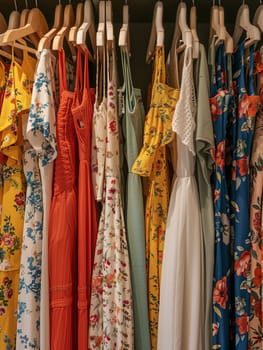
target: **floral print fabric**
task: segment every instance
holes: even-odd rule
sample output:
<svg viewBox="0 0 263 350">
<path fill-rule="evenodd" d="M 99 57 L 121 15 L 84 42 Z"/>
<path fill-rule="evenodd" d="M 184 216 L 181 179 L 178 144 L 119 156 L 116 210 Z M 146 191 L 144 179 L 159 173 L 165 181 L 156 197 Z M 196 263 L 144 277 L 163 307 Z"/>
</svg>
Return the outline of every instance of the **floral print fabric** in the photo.
<svg viewBox="0 0 263 350">
<path fill-rule="evenodd" d="M 214 190 L 216 237 L 216 252 L 213 297 L 213 346 L 221 349 L 239 349 L 244 350 L 248 348 L 248 327 L 255 303 L 253 291 L 250 296 L 250 267 L 251 261 L 250 254 L 249 190 L 249 164 L 255 121 L 260 105 L 260 98 L 254 94 L 253 82 L 254 48 L 250 47 L 248 65 L 244 64 L 245 60 L 244 43 L 241 43 L 233 55 L 233 65 L 226 68 L 226 59 L 222 45 L 218 50 L 216 61 L 217 65 L 214 74 L 216 78 L 215 83 L 212 87 L 213 94 L 217 88 L 217 94 L 211 98 L 211 108 L 214 127 L 216 149 L 215 154 Z M 228 147 L 232 151 L 229 159 Z M 230 166 L 226 169 L 226 160 Z M 252 232 L 252 241 L 256 234 Z M 233 81 L 230 80 L 233 73 Z"/>
<path fill-rule="evenodd" d="M 213 325 L 213 348 L 229 349 L 229 342 L 230 337 L 229 333 L 230 319 L 230 296 L 231 286 L 230 273 L 231 269 L 230 252 L 230 219 L 229 196 L 226 178 L 226 166 L 225 162 L 226 154 L 226 137 L 229 105 L 230 101 L 230 94 L 226 87 L 226 59 L 223 45 L 221 45 L 217 51 L 213 66 L 210 103 L 214 134 L 215 144 L 215 155 L 214 153 L 215 164 L 213 172 L 213 189 L 215 221 L 215 262 L 214 273 L 213 296 L 213 313 L 212 317 Z M 216 50 L 213 46 L 210 50 Z"/>
<path fill-rule="evenodd" d="M 249 194 L 250 190 L 249 165 L 252 142 L 256 115 L 259 109 L 261 97 L 254 95 L 253 80 L 254 56 L 254 46 L 250 48 L 248 72 L 248 81 L 246 82 L 245 66 L 244 64 L 245 60 L 244 43 L 241 43 L 234 55 L 233 60 L 233 76 L 234 86 L 237 98 L 237 107 L 236 120 L 233 121 L 235 130 L 233 142 L 233 155 L 231 207 L 233 221 L 234 243 L 234 298 L 235 327 L 234 331 L 235 335 L 235 348 L 239 350 L 244 350 L 248 348 L 248 328 L 250 313 L 250 300 L 248 278 L 250 263 L 250 234 L 249 211 Z"/>
<path fill-rule="evenodd" d="M 257 116 L 254 135 L 252 153 L 251 151 L 250 174 L 251 187 L 250 210 L 251 247 L 250 255 L 251 259 L 250 277 L 251 281 L 250 288 L 250 307 L 249 330 L 249 339 L 248 341 L 249 349 L 254 350 L 262 350 L 262 344 L 263 335 L 262 330 L 262 313 L 263 309 L 262 296 L 262 282 L 263 284 L 262 273 L 262 214 L 263 168 L 263 89 L 263 65 L 262 52 L 258 51 L 255 55 L 255 66 L 254 75 L 258 80 L 260 91 L 260 110 Z"/>
<path fill-rule="evenodd" d="M 44 340 L 46 348 L 48 339 L 46 335 L 47 326 L 49 330 L 48 306 L 49 301 L 48 294 L 48 277 L 47 272 L 48 267 L 46 255 L 47 251 L 47 233 L 49 214 L 50 198 L 52 182 L 53 162 L 57 155 L 56 146 L 55 113 L 54 96 L 53 97 L 54 85 L 54 78 L 53 69 L 55 61 L 49 50 L 43 50 L 40 56 L 36 72 L 28 121 L 26 127 L 24 138 L 30 141 L 31 147 L 25 152 L 24 168 L 27 184 L 26 206 L 22 249 L 18 304 L 17 339 L 15 348 L 20 349 L 41 349 L 41 344 Z"/>
<path fill-rule="evenodd" d="M 34 77 L 35 59 L 29 57 L 25 51 L 24 54 L 23 63 L 21 67 L 14 60 L 11 64 L 5 90 L 5 96 L 2 108 L 0 120 L 1 140 L 0 149 L 7 159 L 3 167 L 3 188 L 2 211 L 0 229 L 0 289 L 1 293 L 0 308 L 0 348 L 4 350 L 14 349 L 16 344 L 17 306 L 19 279 L 20 261 L 24 218 L 25 202 L 25 181 L 23 172 L 22 161 L 23 140 L 22 135 L 22 125 L 24 118 L 27 118 L 30 105 L 32 89 Z"/>
<path fill-rule="evenodd" d="M 25 152 L 24 161 L 24 170 L 27 183 L 25 216 L 20 270 L 18 302 L 17 329 L 16 349 L 40 349 L 40 334 L 39 330 L 40 322 L 40 304 L 42 249 L 42 224 L 43 214 L 42 191 L 40 174 L 38 164 L 38 159 L 35 151 L 31 147 Z"/>
<path fill-rule="evenodd" d="M 112 80 L 108 79 L 108 94 L 106 115 L 95 125 L 93 138 L 99 139 L 106 143 L 105 152 L 105 166 L 103 169 L 104 174 L 102 206 L 97 238 L 92 283 L 89 328 L 89 349 L 105 349 L 103 350 L 121 349 L 126 350 L 133 349 L 133 312 L 131 283 L 128 248 L 127 244 L 121 194 L 120 177 L 119 156 L 119 132 L 118 128 L 119 124 L 117 119 L 116 84 L 115 58 L 113 53 L 113 57 L 108 57 L 108 69 L 111 70 Z M 93 164 L 102 164 L 99 160 L 96 162 L 95 158 L 101 159 L 99 152 L 101 148 L 93 148 L 93 152 L 97 153 L 93 157 Z M 102 127 L 104 119 L 106 128 Z M 99 191 L 95 191 L 97 199 Z M 102 174 L 97 174 L 100 178 Z M 96 144 L 101 145 L 99 141 Z M 96 166 L 92 171 L 96 170 Z"/>
<path fill-rule="evenodd" d="M 145 216 L 146 246 L 147 277 L 148 283 L 148 295 L 151 342 L 152 349 L 157 349 L 157 343 L 159 304 L 160 283 L 166 223 L 170 193 L 170 185 L 167 158 L 167 154 L 166 145 L 173 140 L 172 121 L 174 109 L 179 97 L 179 90 L 177 90 L 165 85 L 165 78 L 164 47 L 156 48 L 153 76 L 152 95 L 150 109 L 146 117 L 144 129 L 144 136 L 143 147 L 132 168 L 132 172 L 149 178 L 150 182 L 149 189 L 147 196 Z"/>
</svg>

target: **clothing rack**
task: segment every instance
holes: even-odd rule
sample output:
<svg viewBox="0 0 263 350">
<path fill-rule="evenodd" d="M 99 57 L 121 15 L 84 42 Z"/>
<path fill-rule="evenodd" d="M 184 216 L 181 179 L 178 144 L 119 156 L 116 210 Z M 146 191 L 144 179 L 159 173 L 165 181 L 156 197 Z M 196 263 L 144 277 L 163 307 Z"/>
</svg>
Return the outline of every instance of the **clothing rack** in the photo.
<svg viewBox="0 0 263 350">
<path fill-rule="evenodd" d="M 253 342 L 262 343 L 262 248 L 263 212 L 262 208 L 263 154 L 263 48 L 262 44 L 263 0 L 212 0 L 159 1 L 141 0 L 85 1 L 85 11 L 81 10 L 84 0 L 30 0 L 5 1 L 0 11 L 7 20 L 14 9 L 19 19 L 22 10 L 30 13 L 18 25 L 1 31 L 0 46 L 4 59 L 0 61 L 2 80 L 0 98 L 0 350 L 16 349 L 65 350 L 205 350 L 218 349 L 255 350 Z M 52 44 L 42 47 L 39 42 L 48 38 Z"/>
<path fill-rule="evenodd" d="M 131 22 L 139 23 L 142 22 L 151 22 L 152 18 L 152 12 L 155 2 L 154 0 L 127 0 L 131 8 Z M 210 16 L 210 8 L 213 4 L 213 0 L 196 0 L 195 5 L 198 11 L 198 23 L 208 23 Z M 242 0 L 230 0 L 232 1 L 221 0 L 221 4 L 225 9 L 225 19 L 226 23 L 233 24 L 235 17 L 232 13 L 237 13 L 238 8 L 242 4 Z M 176 10 L 179 1 L 169 0 L 164 0 L 164 23 L 174 22 L 175 18 Z M 55 8 L 59 1 L 49 0 L 38 0 L 38 7 L 42 10 L 48 20 L 52 21 Z M 120 23 L 122 20 L 122 7 L 125 2 L 124 0 L 113 0 L 113 14 L 115 23 Z M 13 9 L 14 11 L 14 4 L 12 0 L 1 0 L 1 10 L 6 18 Z M 246 0 L 245 3 L 249 5 L 252 14 L 254 13 L 259 4 L 259 0 Z M 25 8 L 25 0 L 17 0 L 17 6 L 19 11 Z M 97 13 L 98 15 L 98 0 L 92 0 Z M 28 1 L 29 8 L 35 6 L 34 0 Z M 79 0 L 72 0 L 71 2 L 74 7 L 75 8 Z M 189 7 L 193 4 L 192 0 L 187 0 L 186 2 Z M 60 4 L 65 5 L 70 2 L 68 1 L 62 0 Z"/>
</svg>

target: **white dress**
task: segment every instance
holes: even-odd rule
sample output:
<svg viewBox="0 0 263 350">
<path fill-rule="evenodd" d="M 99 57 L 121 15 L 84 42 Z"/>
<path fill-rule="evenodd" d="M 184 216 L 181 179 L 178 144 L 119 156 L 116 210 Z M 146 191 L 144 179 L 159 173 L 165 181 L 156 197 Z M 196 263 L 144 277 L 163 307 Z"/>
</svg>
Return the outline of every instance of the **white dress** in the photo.
<svg viewBox="0 0 263 350">
<path fill-rule="evenodd" d="M 49 214 L 52 192 L 53 166 L 57 154 L 56 137 L 56 114 L 54 98 L 55 85 L 54 76 L 55 59 L 50 50 L 45 49 L 41 53 L 35 75 L 35 80 L 32 93 L 32 98 L 26 132 L 26 137 L 32 147 L 25 153 L 25 174 L 27 178 L 27 198 L 21 262 L 21 268 L 19 292 L 19 304 L 16 349 L 41 349 L 49 350 L 50 346 L 49 325 L 49 292 L 48 269 L 48 236 Z"/>
<path fill-rule="evenodd" d="M 172 126 L 177 135 L 177 149 L 178 155 L 176 180 L 174 184 L 170 200 L 165 239 L 160 296 L 160 302 L 158 336 L 158 350 L 203 350 L 203 339 L 202 334 L 203 330 L 204 290 L 203 274 L 204 264 L 202 231 L 197 184 L 194 176 L 195 166 L 195 153 L 194 140 L 196 104 L 193 75 L 193 69 L 192 48 L 186 48 L 184 60 L 180 98 L 175 109 Z"/>
</svg>

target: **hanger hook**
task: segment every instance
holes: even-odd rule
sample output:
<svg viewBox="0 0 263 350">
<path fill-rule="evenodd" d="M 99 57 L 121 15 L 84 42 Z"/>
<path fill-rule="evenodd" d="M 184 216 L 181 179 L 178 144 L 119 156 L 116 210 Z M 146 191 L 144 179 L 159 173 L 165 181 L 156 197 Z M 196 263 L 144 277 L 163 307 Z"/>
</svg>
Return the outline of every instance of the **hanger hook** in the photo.
<svg viewBox="0 0 263 350">
<path fill-rule="evenodd" d="M 221 0 L 218 0 L 219 6 L 221 6 Z"/>
<path fill-rule="evenodd" d="M 17 2 L 17 0 L 14 0 L 14 3 L 15 11 L 18 11 Z"/>
<path fill-rule="evenodd" d="M 38 0 L 35 0 L 35 5 L 37 9 L 38 7 Z"/>
<path fill-rule="evenodd" d="M 192 6 L 195 6 L 195 0 L 192 0 Z"/>
<path fill-rule="evenodd" d="M 25 4 L 27 10 L 28 8 L 28 0 L 25 0 Z"/>
<path fill-rule="evenodd" d="M 213 6 L 215 6 L 215 0 L 213 0 Z"/>
<path fill-rule="evenodd" d="M 243 0 L 242 4 L 243 3 L 244 6 L 245 4 L 245 0 Z"/>
</svg>

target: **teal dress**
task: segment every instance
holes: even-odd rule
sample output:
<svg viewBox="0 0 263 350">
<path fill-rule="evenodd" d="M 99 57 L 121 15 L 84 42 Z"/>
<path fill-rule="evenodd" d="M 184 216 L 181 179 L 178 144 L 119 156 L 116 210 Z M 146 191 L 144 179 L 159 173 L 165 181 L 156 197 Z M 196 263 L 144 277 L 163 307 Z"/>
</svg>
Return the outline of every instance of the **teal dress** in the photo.
<svg viewBox="0 0 263 350">
<path fill-rule="evenodd" d="M 133 88 L 130 66 L 129 54 L 125 49 L 121 49 L 121 53 L 124 82 L 119 101 L 121 101 L 120 106 L 122 113 L 122 120 L 125 161 L 127 170 L 125 197 L 125 217 L 131 269 L 133 301 L 135 338 L 135 350 L 151 350 L 148 312 L 147 293 L 146 265 L 145 250 L 145 232 L 144 215 L 143 192 L 140 176 L 131 172 L 132 166 L 138 155 L 142 146 L 143 138 L 144 120 L 145 114 L 140 90 Z"/>
</svg>

